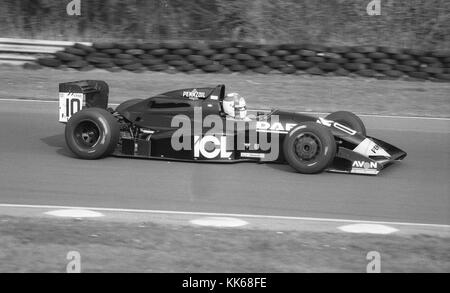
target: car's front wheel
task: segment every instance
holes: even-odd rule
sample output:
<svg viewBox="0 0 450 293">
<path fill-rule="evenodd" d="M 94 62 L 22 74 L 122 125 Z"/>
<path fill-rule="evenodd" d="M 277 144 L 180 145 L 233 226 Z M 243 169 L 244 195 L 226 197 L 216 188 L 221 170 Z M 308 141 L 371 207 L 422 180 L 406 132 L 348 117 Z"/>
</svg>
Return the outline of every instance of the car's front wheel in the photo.
<svg viewBox="0 0 450 293">
<path fill-rule="evenodd" d="M 116 119 L 111 113 L 104 109 L 98 108 L 86 108 L 74 114 L 67 123 L 65 129 L 65 136 L 66 144 L 72 152 L 80 158 L 85 159 L 97 159 L 111 154 L 114 150 L 119 140 L 120 128 Z"/>
<path fill-rule="evenodd" d="M 326 119 L 334 121 L 344 125 L 356 131 L 360 134 L 364 136 L 366 136 L 366 130 L 365 126 L 363 122 L 358 116 L 351 112 L 345 111 L 338 111 L 332 113 L 325 117 Z"/>
<path fill-rule="evenodd" d="M 299 172 L 308 174 L 321 172 L 327 168 L 332 162 L 336 153 L 336 144 L 334 138 L 329 129 L 315 122 L 304 122 L 291 130 L 286 136 L 283 143 L 283 148 L 284 156 L 289 165 Z"/>
</svg>

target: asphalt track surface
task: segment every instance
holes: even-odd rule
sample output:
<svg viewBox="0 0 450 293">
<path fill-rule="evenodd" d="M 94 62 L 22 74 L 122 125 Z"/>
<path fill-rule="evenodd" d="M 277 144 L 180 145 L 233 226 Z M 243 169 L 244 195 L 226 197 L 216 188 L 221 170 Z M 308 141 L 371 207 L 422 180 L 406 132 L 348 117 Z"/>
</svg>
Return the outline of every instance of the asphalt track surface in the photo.
<svg viewBox="0 0 450 293">
<path fill-rule="evenodd" d="M 296 173 L 287 165 L 245 163 L 229 164 L 191 163 L 119 158 L 112 157 L 91 161 L 77 159 L 66 149 L 63 135 L 65 126 L 57 122 L 58 105 L 54 102 L 12 101 L 1 100 L 0 105 L 0 204 L 9 204 L 78 206 L 199 212 L 308 217 L 438 224 L 450 225 L 450 155 L 450 119 L 363 117 L 370 135 L 377 137 L 405 150 L 409 154 L 405 160 L 383 170 L 379 176 L 367 176 L 326 173 L 315 175 L 304 175 Z"/>
</svg>

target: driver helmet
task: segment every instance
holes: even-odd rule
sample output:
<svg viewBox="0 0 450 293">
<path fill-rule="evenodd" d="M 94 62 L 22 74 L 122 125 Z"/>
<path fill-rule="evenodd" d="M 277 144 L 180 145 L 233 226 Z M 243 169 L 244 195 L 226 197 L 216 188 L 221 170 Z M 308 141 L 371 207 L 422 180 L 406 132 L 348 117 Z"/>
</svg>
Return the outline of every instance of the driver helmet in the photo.
<svg viewBox="0 0 450 293">
<path fill-rule="evenodd" d="M 237 93 L 230 93 L 228 94 L 227 94 L 223 101 L 223 108 L 225 113 L 230 116 L 237 119 L 242 119 L 246 118 L 247 114 L 246 102 L 244 98 L 245 97 L 243 97 Z"/>
</svg>

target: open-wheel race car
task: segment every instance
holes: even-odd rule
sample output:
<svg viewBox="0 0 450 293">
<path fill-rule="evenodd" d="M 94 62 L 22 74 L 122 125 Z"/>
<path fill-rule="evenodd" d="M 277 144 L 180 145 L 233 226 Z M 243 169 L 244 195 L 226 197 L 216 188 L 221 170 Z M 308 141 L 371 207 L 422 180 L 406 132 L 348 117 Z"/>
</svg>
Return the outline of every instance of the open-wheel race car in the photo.
<svg viewBox="0 0 450 293">
<path fill-rule="evenodd" d="M 78 157 L 84 159 L 97 159 L 110 155 L 126 157 L 205 162 L 240 162 L 245 161 L 287 163 L 300 173 L 318 173 L 324 171 L 376 175 L 385 167 L 395 161 L 405 158 L 405 152 L 381 140 L 367 135 L 365 126 L 360 118 L 351 112 L 341 111 L 332 113 L 324 118 L 304 114 L 273 109 L 269 110 L 247 111 L 244 98 L 235 93 L 226 94 L 224 84 L 206 88 L 191 88 L 174 90 L 145 99 L 133 99 L 123 102 L 114 109 L 108 108 L 109 87 L 105 82 L 92 80 L 78 81 L 59 84 L 59 121 L 65 124 L 65 138 L 68 148 Z"/>
</svg>

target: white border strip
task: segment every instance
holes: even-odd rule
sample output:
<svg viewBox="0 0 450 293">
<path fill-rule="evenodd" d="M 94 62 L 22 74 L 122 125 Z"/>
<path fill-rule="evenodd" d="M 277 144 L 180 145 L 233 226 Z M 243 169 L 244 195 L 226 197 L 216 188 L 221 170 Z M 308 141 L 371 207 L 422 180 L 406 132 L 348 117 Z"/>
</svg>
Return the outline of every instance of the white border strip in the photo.
<svg viewBox="0 0 450 293">
<path fill-rule="evenodd" d="M 440 224 L 413 223 L 403 222 L 376 221 L 362 220 L 337 219 L 329 218 L 298 217 L 288 216 L 261 215 L 245 214 L 220 213 L 200 212 L 177 211 L 157 210 L 135 209 L 110 208 L 90 207 L 63 206 L 53 205 L 37 205 L 15 204 L 0 204 L 0 208 L 24 208 L 47 209 L 78 209 L 99 211 L 114 212 L 140 213 L 155 214 L 189 215 L 202 216 L 233 217 L 266 219 L 285 220 L 311 221 L 322 222 L 349 223 L 385 224 L 390 225 L 396 225 L 416 227 L 426 227 L 450 229 L 450 225 Z"/>
<path fill-rule="evenodd" d="M 31 45 L 52 46 L 71 46 L 75 44 L 76 43 L 80 43 L 89 46 L 93 45 L 92 44 L 91 42 L 83 42 L 63 41 L 45 40 L 27 39 L 5 38 L 0 38 L 0 43 L 9 44 L 14 44 Z"/>
</svg>

